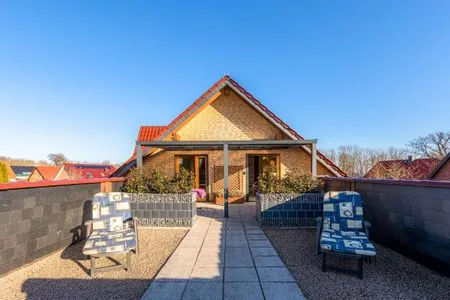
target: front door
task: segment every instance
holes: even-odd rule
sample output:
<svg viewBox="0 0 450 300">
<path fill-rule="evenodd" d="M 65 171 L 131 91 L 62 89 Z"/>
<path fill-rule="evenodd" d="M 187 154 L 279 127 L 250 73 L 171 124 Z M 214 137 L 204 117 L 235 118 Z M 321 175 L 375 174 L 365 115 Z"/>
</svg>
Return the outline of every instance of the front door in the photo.
<svg viewBox="0 0 450 300">
<path fill-rule="evenodd" d="M 193 173 L 195 177 L 194 185 L 193 188 L 204 189 L 207 193 L 207 186 L 208 182 L 207 177 L 207 155 L 176 155 L 175 158 L 175 168 L 178 173 L 181 167 Z"/>
</svg>

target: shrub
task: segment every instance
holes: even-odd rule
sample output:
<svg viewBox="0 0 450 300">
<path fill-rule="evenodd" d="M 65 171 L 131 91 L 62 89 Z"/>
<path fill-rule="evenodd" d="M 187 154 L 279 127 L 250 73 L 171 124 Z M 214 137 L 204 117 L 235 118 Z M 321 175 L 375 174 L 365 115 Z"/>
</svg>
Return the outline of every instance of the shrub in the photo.
<svg viewBox="0 0 450 300">
<path fill-rule="evenodd" d="M 228 196 L 231 197 L 242 197 L 243 195 L 244 194 L 240 191 L 229 191 L 229 192 Z M 224 197 L 224 191 L 217 191 L 219 192 L 214 192 L 214 195 L 217 197 L 222 197 L 220 198 Z"/>
<path fill-rule="evenodd" d="M 308 174 L 303 174 L 299 172 L 289 172 L 282 180 L 283 193 L 299 193 L 318 192 L 322 190 L 322 181 L 319 179 Z"/>
<path fill-rule="evenodd" d="M 276 172 L 270 172 L 266 174 L 262 174 L 258 179 L 258 184 L 259 192 L 264 193 L 286 193 L 290 194 L 299 193 L 318 192 L 322 190 L 322 183 L 320 179 L 312 177 L 311 175 L 295 171 L 288 172 L 282 179 L 278 179 Z"/>
<path fill-rule="evenodd" d="M 148 181 L 150 177 L 150 176 L 149 172 L 145 169 L 141 168 L 136 168 L 131 171 L 128 177 L 124 186 L 122 186 L 122 190 L 123 192 L 134 193 L 148 193 L 149 191 Z"/>
<path fill-rule="evenodd" d="M 0 162 L 0 183 L 8 183 L 9 179 L 8 172 L 8 168 L 5 162 Z"/>
<path fill-rule="evenodd" d="M 177 173 L 170 177 L 165 174 L 160 168 L 150 170 L 142 169 L 135 169 L 131 171 L 124 186 L 122 187 L 122 191 L 130 193 L 154 193 L 158 194 L 163 193 L 187 193 L 192 190 L 194 179 L 193 173 L 182 168 L 179 173 Z"/>
</svg>

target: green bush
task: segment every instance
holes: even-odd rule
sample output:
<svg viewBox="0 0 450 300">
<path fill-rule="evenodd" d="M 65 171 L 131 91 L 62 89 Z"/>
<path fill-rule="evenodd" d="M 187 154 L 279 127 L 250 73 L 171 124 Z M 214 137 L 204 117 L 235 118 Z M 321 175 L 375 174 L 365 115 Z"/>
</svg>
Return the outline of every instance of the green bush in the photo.
<svg viewBox="0 0 450 300">
<path fill-rule="evenodd" d="M 131 171 L 124 186 L 122 187 L 122 191 L 130 193 L 153 193 L 157 194 L 164 193 L 187 193 L 191 191 L 193 187 L 194 178 L 195 178 L 193 173 L 182 168 L 179 173 L 177 173 L 172 176 L 168 176 L 160 169 L 147 170 L 142 168 L 140 169 L 135 169 Z"/>
<path fill-rule="evenodd" d="M 269 172 L 261 175 L 258 179 L 258 184 L 259 192 L 268 194 L 271 193 L 281 193 L 294 194 L 301 193 L 320 192 L 323 188 L 321 180 L 317 178 L 312 177 L 311 175 L 296 171 L 292 171 L 288 173 L 283 178 L 279 179 L 275 172 Z"/>
</svg>

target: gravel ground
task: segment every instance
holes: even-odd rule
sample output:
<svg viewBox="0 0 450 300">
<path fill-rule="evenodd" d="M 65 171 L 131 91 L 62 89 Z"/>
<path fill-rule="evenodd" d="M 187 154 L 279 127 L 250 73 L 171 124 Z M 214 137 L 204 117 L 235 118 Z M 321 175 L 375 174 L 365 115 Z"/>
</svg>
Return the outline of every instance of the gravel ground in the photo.
<svg viewBox="0 0 450 300">
<path fill-rule="evenodd" d="M 187 229 L 153 229 L 141 228 L 139 232 L 140 251 L 139 256 L 132 256 L 133 271 L 117 270 L 109 272 L 99 273 L 93 278 L 89 277 L 90 262 L 82 254 L 83 242 L 78 243 L 0 278 L 0 299 L 6 299 L 117 299 L 137 299 L 141 297 L 159 270 L 175 249 L 186 233 Z M 99 258 L 97 266 L 111 265 L 111 261 L 106 258 Z M 120 255 L 114 258 L 121 262 L 125 262 L 125 255 Z"/>
<path fill-rule="evenodd" d="M 320 256 L 315 254 L 315 230 L 310 229 L 292 230 L 271 230 L 265 230 L 266 234 L 291 272 L 300 288 L 308 299 L 353 299 L 360 298 L 383 299 L 450 299 L 450 278 L 441 276 L 414 261 L 378 244 L 375 245 L 377 252 L 377 263 L 364 263 L 364 279 L 362 280 L 353 275 L 330 270 L 325 273 L 321 272 Z M 327 265 L 357 269 L 356 261 L 335 257 L 327 256 Z"/>
</svg>

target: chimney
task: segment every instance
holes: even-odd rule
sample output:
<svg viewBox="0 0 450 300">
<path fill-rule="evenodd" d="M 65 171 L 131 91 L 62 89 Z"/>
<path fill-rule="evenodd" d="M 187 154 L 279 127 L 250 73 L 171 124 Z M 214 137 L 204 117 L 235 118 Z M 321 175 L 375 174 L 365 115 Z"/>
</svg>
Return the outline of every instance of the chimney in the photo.
<svg viewBox="0 0 450 300">
<path fill-rule="evenodd" d="M 407 164 L 410 165 L 412 164 L 413 160 L 413 159 L 412 155 L 409 155 L 407 160 Z"/>
</svg>

